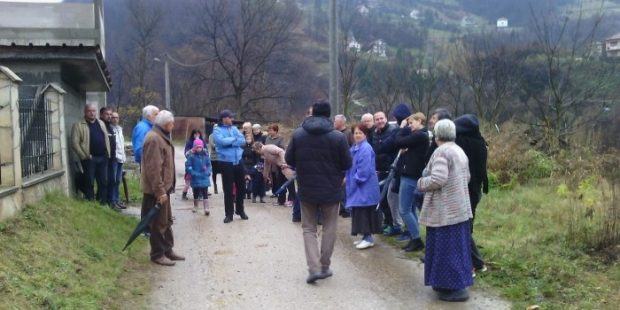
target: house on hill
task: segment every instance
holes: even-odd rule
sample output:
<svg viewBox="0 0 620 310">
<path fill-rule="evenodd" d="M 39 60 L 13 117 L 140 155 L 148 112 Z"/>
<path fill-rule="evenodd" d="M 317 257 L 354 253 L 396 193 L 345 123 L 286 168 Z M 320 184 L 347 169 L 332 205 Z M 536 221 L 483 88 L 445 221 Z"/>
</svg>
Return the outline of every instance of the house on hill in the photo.
<svg viewBox="0 0 620 310">
<path fill-rule="evenodd" d="M 604 40 L 604 48 L 606 57 L 615 58 L 620 56 L 620 33 L 618 33 Z"/>
<path fill-rule="evenodd" d="M 0 220 L 15 215 L 26 203 L 34 203 L 50 191 L 72 192 L 73 186 L 72 176 L 76 168 L 68 147 L 68 138 L 71 126 L 83 117 L 83 109 L 86 102 L 96 103 L 99 107 L 106 106 L 106 94 L 111 88 L 110 75 L 105 61 L 104 16 L 102 0 L 81 0 L 72 2 L 44 3 L 0 2 Z"/>
<path fill-rule="evenodd" d="M 369 51 L 369 53 L 373 54 L 380 57 L 385 58 L 387 57 L 387 45 L 383 40 L 379 39 L 373 42 Z"/>
<path fill-rule="evenodd" d="M 499 28 L 507 28 L 508 26 L 508 19 L 503 17 L 497 19 L 496 27 Z"/>
</svg>

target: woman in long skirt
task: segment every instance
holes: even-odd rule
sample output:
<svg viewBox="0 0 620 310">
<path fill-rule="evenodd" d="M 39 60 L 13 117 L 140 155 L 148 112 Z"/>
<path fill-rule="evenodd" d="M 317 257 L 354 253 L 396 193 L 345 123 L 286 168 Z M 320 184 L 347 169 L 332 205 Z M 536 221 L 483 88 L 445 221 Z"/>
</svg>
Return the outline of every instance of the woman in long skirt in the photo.
<svg viewBox="0 0 620 310">
<path fill-rule="evenodd" d="M 468 158 L 460 147 L 454 143 L 456 132 L 454 123 L 447 118 L 436 123 L 434 127 L 435 138 L 438 147 L 433 153 L 417 184 L 418 190 L 426 193 L 420 215 L 419 222 L 427 227 L 425 262 L 425 285 L 431 286 L 438 294 L 439 299 L 446 301 L 464 301 L 468 299 L 467 287 L 473 285 L 471 256 L 470 251 L 470 221 L 472 214 L 468 190 L 468 183 L 470 176 L 468 165 Z"/>
<path fill-rule="evenodd" d="M 382 233 L 381 221 L 375 209 L 380 199 L 379 185 L 375 167 L 375 154 L 372 148 L 366 139 L 371 130 L 361 125 L 354 125 L 352 129 L 354 140 L 354 144 L 350 149 L 352 160 L 352 167 L 346 172 L 346 208 L 351 210 L 352 226 L 352 235 L 362 234 L 362 239 L 355 243 L 357 249 L 365 249 L 374 246 L 374 240 L 371 234 Z"/>
</svg>

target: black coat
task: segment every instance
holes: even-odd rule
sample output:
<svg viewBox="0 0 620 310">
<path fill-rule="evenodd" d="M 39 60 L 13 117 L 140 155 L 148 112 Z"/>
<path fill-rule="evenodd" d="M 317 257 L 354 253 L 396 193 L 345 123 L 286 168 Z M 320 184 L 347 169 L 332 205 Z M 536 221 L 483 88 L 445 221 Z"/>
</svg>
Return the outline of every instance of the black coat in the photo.
<svg viewBox="0 0 620 310">
<path fill-rule="evenodd" d="M 429 147 L 429 143 L 428 132 L 426 128 L 412 132 L 408 126 L 404 128 L 400 129 L 396 137 L 396 146 L 399 148 L 407 148 L 407 151 L 401 155 L 399 170 L 400 175 L 416 179 L 420 178 L 425 167 L 426 153 Z"/>
<path fill-rule="evenodd" d="M 468 185 L 470 190 L 479 193 L 482 189 L 486 194 L 488 191 L 487 160 L 488 155 L 486 142 L 480 133 L 478 120 L 474 115 L 466 114 L 454 120 L 456 127 L 456 138 L 455 143 L 461 147 L 469 160 L 469 167 L 471 178 Z"/>
<path fill-rule="evenodd" d="M 318 204 L 338 203 L 342 200 L 344 191 L 342 190 L 345 173 L 352 165 L 352 160 L 346 138 L 342 133 L 334 129 L 333 124 L 328 118 L 311 116 L 305 119 L 301 127 L 294 131 L 285 155 L 286 163 L 296 169 L 299 196 L 302 202 Z"/>
<path fill-rule="evenodd" d="M 381 130 L 374 130 L 371 135 L 372 146 L 376 156 L 375 158 L 376 164 L 376 170 L 380 172 L 388 172 L 398 152 L 395 142 L 396 135 L 398 132 L 398 127 L 388 124 Z"/>
</svg>

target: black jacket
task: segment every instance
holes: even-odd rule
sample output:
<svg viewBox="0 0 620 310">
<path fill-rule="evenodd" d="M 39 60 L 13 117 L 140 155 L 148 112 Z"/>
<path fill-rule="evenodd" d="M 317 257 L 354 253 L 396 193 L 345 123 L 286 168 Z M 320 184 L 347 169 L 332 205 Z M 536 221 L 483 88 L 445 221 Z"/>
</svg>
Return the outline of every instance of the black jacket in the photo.
<svg viewBox="0 0 620 310">
<path fill-rule="evenodd" d="M 376 156 L 375 158 L 376 164 L 376 170 L 380 172 L 389 172 L 390 166 L 396 157 L 398 150 L 395 144 L 395 138 L 399 128 L 388 123 L 382 130 L 374 130 L 371 135 L 372 146 Z"/>
<path fill-rule="evenodd" d="M 333 124 L 328 118 L 311 116 L 305 119 L 301 127 L 294 131 L 285 155 L 285 159 L 288 165 L 292 166 L 296 169 L 299 196 L 302 202 L 318 204 L 336 203 L 341 201 L 343 197 L 343 180 L 346 172 L 352 165 L 352 161 L 347 141 L 343 134 L 334 129 Z"/>
<path fill-rule="evenodd" d="M 399 171 L 400 175 L 416 179 L 420 178 L 425 165 L 426 153 L 429 147 L 429 143 L 428 132 L 426 128 L 418 130 L 412 132 L 408 126 L 404 128 L 400 129 L 396 137 L 396 146 L 399 148 L 407 148 L 407 151 L 401 155 Z"/>
<path fill-rule="evenodd" d="M 252 144 L 247 144 L 247 142 L 243 148 L 242 159 L 242 163 L 244 167 L 246 175 L 247 174 L 249 174 L 251 170 L 258 162 L 259 157 L 257 153 L 253 151 Z"/>
<path fill-rule="evenodd" d="M 480 132 L 478 119 L 473 114 L 466 114 L 454 120 L 456 127 L 456 138 L 455 143 L 461 147 L 469 160 L 469 167 L 471 178 L 468 185 L 470 190 L 479 193 L 482 189 L 486 194 L 488 191 L 487 163 L 487 146 L 485 141 Z"/>
</svg>

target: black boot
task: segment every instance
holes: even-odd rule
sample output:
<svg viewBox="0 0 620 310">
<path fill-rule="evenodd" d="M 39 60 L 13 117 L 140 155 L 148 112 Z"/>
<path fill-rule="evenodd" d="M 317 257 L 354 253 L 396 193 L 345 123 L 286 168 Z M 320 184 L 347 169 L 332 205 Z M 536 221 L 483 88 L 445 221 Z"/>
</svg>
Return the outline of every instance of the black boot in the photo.
<svg viewBox="0 0 620 310">
<path fill-rule="evenodd" d="M 252 198 L 252 203 L 256 203 L 256 195 L 253 195 Z"/>
<path fill-rule="evenodd" d="M 188 200 L 187 193 L 188 192 L 182 192 L 182 200 Z"/>
<path fill-rule="evenodd" d="M 411 252 L 418 251 L 424 249 L 424 244 L 420 238 L 416 238 L 409 241 L 409 242 L 403 249 L 407 252 Z"/>
</svg>

